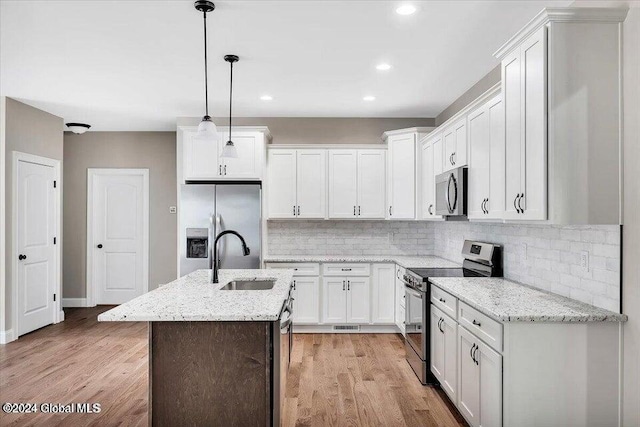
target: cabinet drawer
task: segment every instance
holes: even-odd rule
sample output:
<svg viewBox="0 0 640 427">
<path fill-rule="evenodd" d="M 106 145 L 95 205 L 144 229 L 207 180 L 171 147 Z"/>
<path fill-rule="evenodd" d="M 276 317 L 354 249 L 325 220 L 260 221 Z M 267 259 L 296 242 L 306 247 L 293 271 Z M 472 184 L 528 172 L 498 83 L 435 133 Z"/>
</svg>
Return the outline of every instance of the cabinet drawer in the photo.
<svg viewBox="0 0 640 427">
<path fill-rule="evenodd" d="M 319 263 L 266 263 L 266 268 L 281 269 L 294 269 L 294 276 L 319 276 Z"/>
<path fill-rule="evenodd" d="M 323 276 L 370 276 L 370 264 L 356 263 L 324 263 L 323 266 Z"/>
<path fill-rule="evenodd" d="M 458 310 L 457 309 L 457 298 L 437 287 L 438 286 L 431 285 L 431 302 L 440 310 L 448 315 L 453 319 L 457 319 Z"/>
<path fill-rule="evenodd" d="M 478 311 L 464 302 L 460 301 L 458 311 L 458 322 L 464 327 L 497 351 L 502 352 L 503 330 L 503 325 Z"/>
</svg>

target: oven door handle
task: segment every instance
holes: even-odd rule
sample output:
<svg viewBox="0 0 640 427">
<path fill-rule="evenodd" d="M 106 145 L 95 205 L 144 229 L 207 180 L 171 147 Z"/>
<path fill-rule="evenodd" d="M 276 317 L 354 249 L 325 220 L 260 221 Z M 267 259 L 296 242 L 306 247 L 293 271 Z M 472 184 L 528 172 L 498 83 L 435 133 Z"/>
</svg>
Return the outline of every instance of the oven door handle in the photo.
<svg viewBox="0 0 640 427">
<path fill-rule="evenodd" d="M 285 333 L 288 332 L 288 329 L 292 322 L 292 314 L 291 312 L 287 310 L 284 318 L 280 320 L 280 325 L 281 333 Z"/>
<path fill-rule="evenodd" d="M 405 286 L 405 291 L 410 294 L 420 299 L 423 299 L 423 295 L 419 292 L 412 288 L 408 286 Z"/>
</svg>

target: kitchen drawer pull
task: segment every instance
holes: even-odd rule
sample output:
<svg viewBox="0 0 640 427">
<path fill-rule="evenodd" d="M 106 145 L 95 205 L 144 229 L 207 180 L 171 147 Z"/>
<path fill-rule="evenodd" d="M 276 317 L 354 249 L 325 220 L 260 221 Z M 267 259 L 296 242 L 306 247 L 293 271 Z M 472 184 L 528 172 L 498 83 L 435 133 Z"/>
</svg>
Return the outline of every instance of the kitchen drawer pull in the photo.
<svg viewBox="0 0 640 427">
<path fill-rule="evenodd" d="M 293 215 L 296 216 L 296 207 L 294 204 L 293 209 Z"/>
<path fill-rule="evenodd" d="M 472 324 L 477 326 L 480 327 L 481 327 L 481 323 L 477 321 L 474 319 L 472 322 Z"/>
<path fill-rule="evenodd" d="M 352 271 L 352 268 L 342 268 L 341 271 Z"/>
<path fill-rule="evenodd" d="M 439 301 L 443 303 L 446 303 L 446 300 L 443 298 L 439 298 Z"/>
<path fill-rule="evenodd" d="M 393 215 L 392 214 L 392 206 L 389 206 L 389 216 Z"/>
</svg>

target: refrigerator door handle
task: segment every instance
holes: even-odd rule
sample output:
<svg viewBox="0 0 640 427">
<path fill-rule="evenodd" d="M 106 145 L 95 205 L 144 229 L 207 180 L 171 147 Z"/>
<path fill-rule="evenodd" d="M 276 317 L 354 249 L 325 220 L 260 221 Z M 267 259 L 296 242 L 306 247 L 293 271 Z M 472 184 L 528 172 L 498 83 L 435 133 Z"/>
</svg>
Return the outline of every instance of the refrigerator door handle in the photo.
<svg viewBox="0 0 640 427">
<path fill-rule="evenodd" d="M 209 219 L 209 224 L 210 222 L 208 233 L 209 234 L 208 239 L 208 261 L 209 269 L 213 271 L 213 251 L 214 243 L 216 235 L 215 230 L 216 226 L 214 222 L 214 215 L 212 214 Z"/>
<path fill-rule="evenodd" d="M 216 213 L 215 218 L 215 231 L 216 237 L 220 232 L 224 231 L 222 229 L 222 222 L 221 215 Z M 220 248 L 223 243 L 224 245 L 224 241 L 219 243 L 217 252 L 218 268 L 221 268 L 221 263 Z"/>
</svg>

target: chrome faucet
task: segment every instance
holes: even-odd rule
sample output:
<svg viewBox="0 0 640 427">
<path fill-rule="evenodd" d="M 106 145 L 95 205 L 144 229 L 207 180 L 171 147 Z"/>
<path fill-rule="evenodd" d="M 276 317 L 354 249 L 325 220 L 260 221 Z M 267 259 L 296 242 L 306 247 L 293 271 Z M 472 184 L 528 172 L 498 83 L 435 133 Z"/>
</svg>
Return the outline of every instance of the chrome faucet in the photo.
<svg viewBox="0 0 640 427">
<path fill-rule="evenodd" d="M 233 230 L 226 230 L 219 233 L 216 237 L 213 246 L 213 255 L 212 278 L 212 283 L 218 283 L 218 268 L 217 249 L 217 245 L 220 238 L 227 234 L 232 234 L 237 236 L 240 240 L 242 244 L 243 256 L 248 256 L 250 253 L 250 249 L 247 245 L 243 237 L 237 232 Z"/>
</svg>

